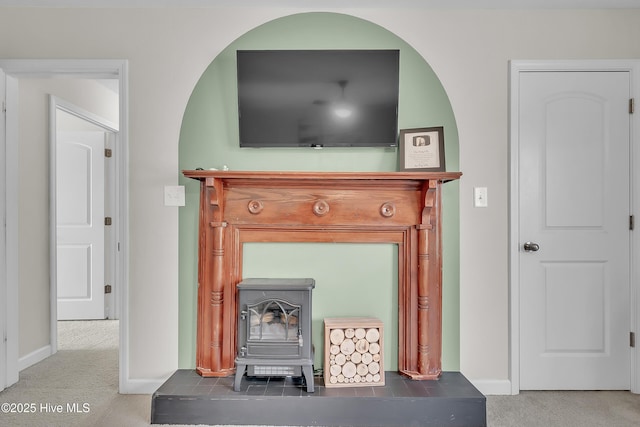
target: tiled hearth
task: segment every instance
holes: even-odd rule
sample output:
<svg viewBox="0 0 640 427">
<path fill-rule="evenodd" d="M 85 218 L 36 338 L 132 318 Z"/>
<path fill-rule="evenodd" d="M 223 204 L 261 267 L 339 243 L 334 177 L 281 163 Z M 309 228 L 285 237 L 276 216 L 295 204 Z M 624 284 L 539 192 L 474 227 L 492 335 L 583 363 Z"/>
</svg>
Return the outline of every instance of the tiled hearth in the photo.
<svg viewBox="0 0 640 427">
<path fill-rule="evenodd" d="M 459 372 L 443 372 L 439 380 L 419 381 L 409 379 L 395 372 L 386 372 L 385 386 L 344 388 L 325 388 L 322 377 L 315 377 L 315 393 L 307 393 L 303 380 L 292 378 L 242 378 L 240 392 L 233 392 L 234 377 L 210 378 L 202 377 L 193 370 L 179 370 L 153 395 L 151 420 L 153 424 L 188 424 L 239 425 L 372 427 L 377 426 L 391 427 L 422 426 L 486 426 L 486 398 Z"/>
</svg>

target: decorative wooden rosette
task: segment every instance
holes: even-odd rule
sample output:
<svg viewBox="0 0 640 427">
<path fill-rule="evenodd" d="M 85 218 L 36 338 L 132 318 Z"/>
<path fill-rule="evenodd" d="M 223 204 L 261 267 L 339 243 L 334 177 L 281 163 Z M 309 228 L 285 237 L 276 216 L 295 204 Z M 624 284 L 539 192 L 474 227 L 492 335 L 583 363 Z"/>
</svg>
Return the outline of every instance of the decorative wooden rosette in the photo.
<svg viewBox="0 0 640 427">
<path fill-rule="evenodd" d="M 374 386 L 384 385 L 384 372 L 382 360 L 383 344 L 382 346 L 383 324 L 379 319 L 364 317 L 355 317 L 351 318 L 324 318 L 325 328 L 324 381 L 326 387 L 341 387 Z"/>
</svg>

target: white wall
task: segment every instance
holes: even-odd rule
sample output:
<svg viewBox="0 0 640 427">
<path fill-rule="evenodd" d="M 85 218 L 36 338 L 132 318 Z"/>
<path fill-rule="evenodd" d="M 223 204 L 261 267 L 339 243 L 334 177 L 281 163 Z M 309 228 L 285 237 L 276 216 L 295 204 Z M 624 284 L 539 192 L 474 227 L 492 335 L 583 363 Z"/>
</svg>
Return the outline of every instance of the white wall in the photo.
<svg viewBox="0 0 640 427">
<path fill-rule="evenodd" d="M 427 10 L 391 9 L 333 9 L 376 22 L 404 39 L 423 55 L 441 79 L 449 95 L 456 116 L 460 138 L 461 190 L 461 371 L 475 382 L 494 381 L 509 384 L 507 223 L 508 133 L 508 61 L 512 59 L 557 59 L 640 58 L 640 11 L 614 10 L 607 11 Z M 195 82 L 217 53 L 245 31 L 277 17 L 309 10 L 301 9 L 235 8 L 188 10 L 154 9 L 75 10 L 37 9 L 3 9 L 0 15 L 0 58 L 114 58 L 130 60 L 130 335 L 130 379 L 157 380 L 168 376 L 177 366 L 177 210 L 163 207 L 163 186 L 177 184 L 177 145 L 183 111 Z M 490 207 L 481 210 L 472 207 L 472 187 L 488 186 Z M 32 212 L 34 222 L 45 222 Z"/>
</svg>

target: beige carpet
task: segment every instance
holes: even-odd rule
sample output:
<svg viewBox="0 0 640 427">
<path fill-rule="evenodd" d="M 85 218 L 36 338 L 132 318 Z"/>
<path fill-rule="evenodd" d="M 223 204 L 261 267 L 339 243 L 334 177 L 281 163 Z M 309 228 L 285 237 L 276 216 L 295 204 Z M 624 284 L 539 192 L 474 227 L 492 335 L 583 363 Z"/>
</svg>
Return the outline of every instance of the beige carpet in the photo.
<svg viewBox="0 0 640 427">
<path fill-rule="evenodd" d="M 48 359 L 21 372 L 19 383 L 0 393 L 0 404 L 35 404 L 35 413 L 0 413 L 0 426 L 57 427 L 77 426 L 106 427 L 135 427 L 150 426 L 151 395 L 118 395 L 118 321 L 90 321 L 86 322 L 59 322 L 59 351 Z M 607 392 L 524 392 L 517 396 L 487 396 L 487 417 L 488 427 L 626 427 L 640 426 L 640 396 L 622 391 Z M 57 406 L 62 404 L 62 413 L 52 413 Z M 71 412 L 67 409 L 75 409 L 76 413 Z"/>
</svg>

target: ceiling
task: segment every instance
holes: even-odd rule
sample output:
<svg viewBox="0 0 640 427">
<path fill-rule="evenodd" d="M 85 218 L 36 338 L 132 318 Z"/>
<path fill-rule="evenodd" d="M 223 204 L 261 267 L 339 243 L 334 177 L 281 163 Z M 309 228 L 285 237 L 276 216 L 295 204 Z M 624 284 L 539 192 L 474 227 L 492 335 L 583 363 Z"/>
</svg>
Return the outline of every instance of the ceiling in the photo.
<svg viewBox="0 0 640 427">
<path fill-rule="evenodd" d="M 337 8 L 347 9 L 352 8 L 407 8 L 426 9 L 430 8 L 441 9 L 626 9 L 640 9 L 640 0 L 0 0 L 0 7 L 45 7 L 68 8 L 142 8 L 165 7 L 257 7 L 314 8 L 322 9 Z"/>
</svg>

